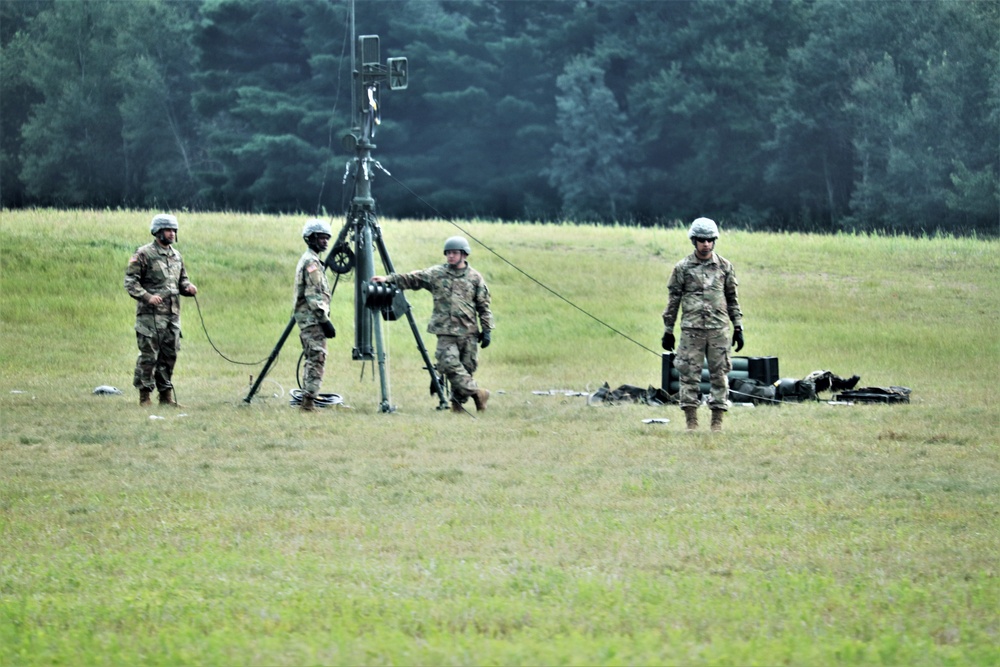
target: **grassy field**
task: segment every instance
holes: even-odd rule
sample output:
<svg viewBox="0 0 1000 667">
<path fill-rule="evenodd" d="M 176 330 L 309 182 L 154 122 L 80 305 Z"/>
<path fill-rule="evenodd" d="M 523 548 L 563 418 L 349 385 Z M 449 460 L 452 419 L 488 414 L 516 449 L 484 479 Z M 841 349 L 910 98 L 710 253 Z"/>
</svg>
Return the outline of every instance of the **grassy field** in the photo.
<svg viewBox="0 0 1000 667">
<path fill-rule="evenodd" d="M 586 397 L 535 393 L 550 390 L 592 391 L 604 383 L 660 387 L 659 337 L 669 269 L 690 249 L 684 230 L 512 224 L 381 221 L 397 271 L 439 263 L 444 238 L 460 232 L 474 239 L 471 261 L 490 283 L 497 324 L 493 345 L 481 354 L 480 384 L 494 391 L 488 411 L 475 419 L 438 411 L 407 323 L 386 326 L 393 414 L 379 413 L 380 386 L 371 365 L 353 361 L 352 273 L 336 286 L 332 317 L 336 325 L 323 390 L 342 394 L 346 406 L 305 415 L 287 405 L 301 346 L 293 333 L 258 396 L 248 405 L 242 401 L 262 365 L 235 366 L 211 349 L 193 300 L 184 300 L 184 340 L 175 380 L 182 409 L 140 409 L 130 382 L 135 359 L 134 306 L 121 284 L 133 248 L 148 241 L 149 211 L 2 211 L 0 238 L 0 665 L 601 664 L 991 665 L 1000 662 L 1000 454 L 1000 335 L 1000 244 L 997 240 L 731 233 L 724 231 L 717 250 L 737 265 L 749 356 L 778 356 L 782 376 L 800 378 L 818 368 L 861 377 L 861 385 L 908 385 L 912 404 L 889 406 L 802 404 L 732 409 L 722 434 L 686 433 L 677 407 L 587 405 Z M 210 338 L 227 357 L 252 363 L 269 355 L 290 316 L 292 272 L 302 248 L 300 217 L 181 214 L 179 239 Z M 409 294 L 421 331 L 430 315 L 429 294 Z M 117 385 L 125 396 L 93 396 L 97 385 Z"/>
</svg>

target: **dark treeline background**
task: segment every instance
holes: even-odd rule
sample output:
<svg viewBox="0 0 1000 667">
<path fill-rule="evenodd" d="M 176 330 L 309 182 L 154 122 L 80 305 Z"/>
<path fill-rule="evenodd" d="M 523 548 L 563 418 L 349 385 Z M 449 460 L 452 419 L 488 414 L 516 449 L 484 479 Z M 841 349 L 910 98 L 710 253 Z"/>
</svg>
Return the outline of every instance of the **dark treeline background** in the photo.
<svg viewBox="0 0 1000 667">
<path fill-rule="evenodd" d="M 995 0 L 722 0 L 718 1 L 586 0 L 355 0 L 357 34 L 379 34 L 382 57 L 408 57 L 409 89 L 381 92 L 382 121 L 373 154 L 393 175 L 375 174 L 379 213 L 387 216 L 594 221 L 654 224 L 706 215 L 742 228 L 824 231 L 861 230 L 997 234 L 1000 221 L 1000 6 Z M 344 209 L 343 174 L 352 155 L 340 143 L 351 126 L 350 5 L 346 0 L 2 0 L 2 41 L 0 194 L 3 206 L 120 207 L 340 214 Z"/>
</svg>

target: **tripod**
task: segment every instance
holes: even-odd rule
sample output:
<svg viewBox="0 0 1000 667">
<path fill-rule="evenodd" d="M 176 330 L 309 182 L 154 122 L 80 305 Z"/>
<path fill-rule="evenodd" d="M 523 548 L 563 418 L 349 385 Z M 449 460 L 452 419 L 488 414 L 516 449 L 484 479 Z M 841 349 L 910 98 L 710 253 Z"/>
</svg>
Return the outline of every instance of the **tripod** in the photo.
<svg viewBox="0 0 1000 667">
<path fill-rule="evenodd" d="M 379 123 L 379 84 L 387 79 L 391 89 L 406 88 L 406 58 L 390 58 L 388 68 L 379 64 L 378 36 L 360 36 L 357 50 L 361 54 L 362 70 L 356 72 L 358 87 L 360 127 L 344 137 L 343 146 L 355 152 L 355 158 L 348 165 L 345 181 L 353 163 L 354 191 L 346 221 L 324 263 L 324 271 L 328 268 L 339 274 L 345 274 L 354 268 L 355 344 L 352 353 L 353 360 L 377 361 L 381 389 L 380 412 L 387 413 L 395 410 L 390 401 L 384 341 L 380 317 L 391 321 L 405 315 L 430 377 L 432 393 L 439 397 L 438 411 L 449 408 L 443 386 L 422 340 L 410 306 L 402 291 L 390 286 L 373 283 L 375 255 L 377 251 L 386 273 L 394 273 L 394 268 L 374 212 L 375 202 L 371 192 L 373 168 L 385 169 L 371 157 L 375 128 Z M 250 403 L 296 323 L 292 317 L 244 401 Z"/>
<path fill-rule="evenodd" d="M 324 270 L 329 269 L 340 275 L 354 269 L 355 343 L 352 353 L 353 360 L 377 361 L 381 392 L 379 411 L 384 413 L 396 410 L 390 401 L 384 339 L 380 319 L 394 321 L 404 314 L 431 379 L 431 386 L 439 401 L 438 410 L 449 408 L 442 382 L 437 374 L 426 347 L 423 342 L 410 305 L 402 291 L 392 287 L 373 283 L 375 254 L 377 252 L 386 273 L 394 273 L 394 266 L 385 244 L 381 228 L 374 213 L 374 200 L 371 196 L 372 165 L 377 165 L 369 155 L 374 145 L 366 141 L 359 141 L 357 146 L 355 192 L 346 221 L 324 263 Z M 263 369 L 243 401 L 251 402 L 295 325 L 296 320 L 292 317 L 267 360 Z"/>
<path fill-rule="evenodd" d="M 356 360 L 377 360 L 381 389 L 380 412 L 394 411 L 389 399 L 383 334 L 379 317 L 391 321 L 405 315 L 418 348 L 431 378 L 431 387 L 439 399 L 438 410 L 448 409 L 443 387 L 421 337 L 410 305 L 402 291 L 390 286 L 375 284 L 371 280 L 374 275 L 374 258 L 376 250 L 387 275 L 395 271 L 380 228 L 373 210 L 374 204 L 370 191 L 372 165 L 382 167 L 371 159 L 370 152 L 374 145 L 367 141 L 358 141 L 356 162 L 355 193 L 346 222 L 326 263 L 340 273 L 353 262 L 355 271 L 355 344 L 351 357 Z M 355 250 L 352 260 L 347 237 L 353 238 Z"/>
</svg>

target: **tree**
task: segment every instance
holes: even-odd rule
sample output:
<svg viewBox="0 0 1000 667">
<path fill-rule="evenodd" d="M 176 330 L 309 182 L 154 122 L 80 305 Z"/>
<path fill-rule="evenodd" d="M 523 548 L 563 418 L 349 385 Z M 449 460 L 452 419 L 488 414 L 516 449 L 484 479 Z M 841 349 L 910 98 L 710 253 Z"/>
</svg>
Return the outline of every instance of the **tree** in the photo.
<svg viewBox="0 0 1000 667">
<path fill-rule="evenodd" d="M 962 81 L 961 89 L 949 88 L 938 89 L 942 106 L 950 103 L 946 96 L 953 93 L 960 96 L 962 113 L 952 128 L 952 142 L 956 147 L 948 175 L 950 186 L 945 195 L 945 204 L 952 214 L 950 227 L 954 231 L 963 234 L 975 229 L 987 234 L 997 233 L 1000 228 L 1000 64 L 1000 6 L 989 1 L 951 4 L 944 8 L 944 24 L 952 28 L 946 32 L 965 38 L 951 40 L 952 48 L 945 53 L 952 58 L 947 62 L 951 70 L 961 62 L 958 80 Z M 984 90 L 989 91 L 985 96 L 979 93 Z"/>
<path fill-rule="evenodd" d="M 197 4 L 152 2 L 143 7 L 137 6 L 124 19 L 129 23 L 119 27 L 117 46 L 122 55 L 112 73 L 123 91 L 118 107 L 122 122 L 122 134 L 127 170 L 128 198 L 143 205 L 170 208 L 197 204 L 196 165 L 205 158 L 197 132 L 197 123 L 191 109 L 192 79 L 194 63 L 191 41 Z"/>
<path fill-rule="evenodd" d="M 997 233 L 1000 194 L 1000 5 L 990 0 L 859 3 L 853 0 L 535 0 L 357 2 L 357 30 L 381 36 L 381 57 L 407 56 L 411 70 L 407 91 L 381 90 L 376 158 L 393 172 L 375 191 L 381 214 L 545 220 L 561 216 L 653 222 L 709 215 L 731 226 L 816 230 L 887 229 L 917 233 L 932 229 Z M 23 0 L 0 3 L 0 102 L 0 194 L 4 205 L 181 206 L 291 212 L 336 210 L 347 200 L 337 183 L 355 152 L 338 140 L 352 128 L 349 4 L 325 0 Z"/>
<path fill-rule="evenodd" d="M 37 203 L 59 205 L 150 205 L 156 202 L 175 205 L 187 203 L 192 187 L 187 149 L 192 130 L 184 110 L 187 105 L 185 79 L 190 68 L 184 47 L 190 23 L 183 14 L 185 6 L 156 0 L 129 3 L 57 1 L 36 16 L 27 29 L 22 45 L 25 78 L 39 95 L 20 131 L 23 140 L 20 176 L 28 193 Z"/>
<path fill-rule="evenodd" d="M 604 73 L 591 58 L 578 57 L 568 63 L 562 75 L 558 77 L 557 122 L 560 129 L 560 141 L 554 146 L 551 166 L 546 170 L 549 180 L 561 196 L 563 217 L 572 220 L 616 221 L 622 213 L 626 213 L 634 202 L 634 187 L 630 177 L 628 153 L 634 142 L 629 120 L 620 110 L 613 95 L 604 82 Z"/>
<path fill-rule="evenodd" d="M 984 13 L 987 3 L 946 4 L 923 3 L 891 16 L 906 42 L 885 44 L 895 55 L 885 52 L 880 61 L 857 67 L 845 113 L 854 126 L 857 175 L 851 200 L 851 213 L 843 223 L 860 229 L 883 229 L 916 233 L 932 228 L 967 231 L 996 225 L 998 207 L 995 195 L 984 184 L 993 178 L 996 151 L 986 147 L 1000 145 L 1000 128 L 989 122 L 990 110 L 987 97 L 975 93 L 989 86 L 991 67 L 988 53 L 997 54 L 997 24 L 995 7 Z"/>
<path fill-rule="evenodd" d="M 343 8 L 321 0 L 221 0 L 204 7 L 202 25 L 194 40 L 199 50 L 199 88 L 192 96 L 213 158 L 198 174 L 203 183 L 201 196 L 216 206 L 256 210 L 315 211 L 334 202 L 325 188 L 326 179 L 332 169 L 331 128 L 336 73 L 314 65 L 330 65 L 329 55 L 345 31 Z"/>
<path fill-rule="evenodd" d="M 804 32 L 802 2 L 727 2 L 633 3 L 634 21 L 600 43 L 599 53 L 614 48 L 627 78 L 628 111 L 636 123 L 638 142 L 636 153 L 644 176 L 639 199 L 649 207 L 648 216 L 689 219 L 705 214 L 730 219 L 760 217 L 781 204 L 769 198 L 763 181 L 769 157 L 763 147 L 772 132 L 771 117 L 780 95 L 780 75 L 789 44 L 794 44 Z"/>
<path fill-rule="evenodd" d="M 55 2 L 53 7 L 40 13 L 32 23 L 24 57 L 25 77 L 31 81 L 43 100 L 32 106 L 29 119 L 22 128 L 23 150 L 21 177 L 30 196 L 40 203 L 59 205 L 116 205 L 122 202 L 127 191 L 125 162 L 121 138 L 122 127 L 117 109 L 122 92 L 111 74 L 118 60 L 114 45 L 117 26 L 128 5 L 119 4 L 83 2 Z"/>
<path fill-rule="evenodd" d="M 767 146 L 771 160 L 766 173 L 770 189 L 798 199 L 805 225 L 817 219 L 823 228 L 882 229 L 919 233 L 928 229 L 996 229 L 996 202 L 991 203 L 983 185 L 997 172 L 999 139 L 994 105 L 981 92 L 996 82 L 998 15 L 996 4 L 983 2 L 859 3 L 843 0 L 820 0 L 810 5 L 808 38 L 789 52 L 779 104 L 772 117 L 774 132 Z"/>
<path fill-rule="evenodd" d="M 846 104 L 846 110 L 854 117 L 855 131 L 853 142 L 857 161 L 857 175 L 850 203 L 852 215 L 847 224 L 863 229 L 890 229 L 894 226 L 893 203 L 890 198 L 896 199 L 887 187 L 886 179 L 891 161 L 896 158 L 894 144 L 895 130 L 905 104 L 901 77 L 891 56 L 885 54 L 880 62 L 872 64 L 868 70 L 855 79 L 851 92 L 851 101 Z"/>
<path fill-rule="evenodd" d="M 854 166 L 851 123 L 844 111 L 850 97 L 852 69 L 871 61 L 867 49 L 889 43 L 888 36 L 894 28 L 881 16 L 865 17 L 873 31 L 861 30 L 857 18 L 870 10 L 876 13 L 882 10 L 867 4 L 859 9 L 839 0 L 821 1 L 811 4 L 807 19 L 809 34 L 801 45 L 791 44 L 782 74 L 776 107 L 771 116 L 772 134 L 764 144 L 769 156 L 765 176 L 767 186 L 786 202 L 786 207 L 796 212 L 787 218 L 800 218 L 807 227 L 830 230 L 838 229 L 848 211 Z"/>
<path fill-rule="evenodd" d="M 558 214 L 557 196 L 543 175 L 555 137 L 555 78 L 583 41 L 590 47 L 590 38 L 571 38 L 581 21 L 579 3 L 545 0 L 530 3 L 486 0 L 471 2 L 382 3 L 393 10 L 385 13 L 386 33 L 399 48 L 396 52 L 410 59 L 411 87 L 385 103 L 390 116 L 406 128 L 396 135 L 397 126 L 384 131 L 386 148 L 392 147 L 391 167 L 433 210 L 404 193 L 388 191 L 379 200 L 383 207 L 410 215 L 479 216 L 538 219 L 550 219 Z"/>
<path fill-rule="evenodd" d="M 30 41 L 28 29 L 35 17 L 41 12 L 51 6 L 52 0 L 25 0 L 21 2 L 0 2 L 0 69 L 0 101 L 2 108 L 0 115 L 0 197 L 0 204 L 4 207 L 25 206 L 29 201 L 25 185 L 20 177 L 23 142 L 20 129 L 28 120 L 32 106 L 42 101 L 43 97 L 26 74 L 26 56 Z"/>
</svg>

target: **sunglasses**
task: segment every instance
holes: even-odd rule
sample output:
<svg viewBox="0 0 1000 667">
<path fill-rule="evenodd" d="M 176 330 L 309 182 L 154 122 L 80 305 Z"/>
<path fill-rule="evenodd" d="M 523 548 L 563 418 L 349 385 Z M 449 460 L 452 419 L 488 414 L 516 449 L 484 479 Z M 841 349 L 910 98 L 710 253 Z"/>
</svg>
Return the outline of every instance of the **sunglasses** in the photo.
<svg viewBox="0 0 1000 667">
<path fill-rule="evenodd" d="M 694 241 L 698 243 L 714 243 L 716 240 L 716 238 L 694 237 Z"/>
</svg>

